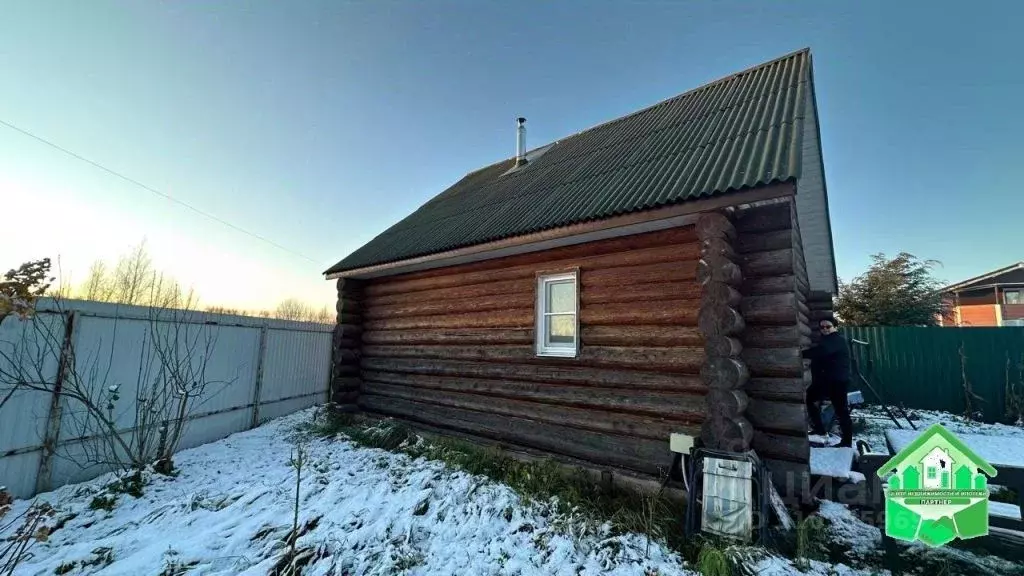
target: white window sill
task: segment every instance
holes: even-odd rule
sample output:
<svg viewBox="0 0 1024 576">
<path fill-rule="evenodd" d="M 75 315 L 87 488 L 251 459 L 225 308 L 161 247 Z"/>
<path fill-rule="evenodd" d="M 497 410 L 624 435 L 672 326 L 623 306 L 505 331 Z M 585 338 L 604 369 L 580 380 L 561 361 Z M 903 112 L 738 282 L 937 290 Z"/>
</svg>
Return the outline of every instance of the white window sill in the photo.
<svg viewBox="0 0 1024 576">
<path fill-rule="evenodd" d="M 570 358 L 575 358 L 578 356 L 578 352 L 575 350 L 545 350 L 541 351 L 538 351 L 536 355 L 539 357 L 547 357 Z"/>
</svg>

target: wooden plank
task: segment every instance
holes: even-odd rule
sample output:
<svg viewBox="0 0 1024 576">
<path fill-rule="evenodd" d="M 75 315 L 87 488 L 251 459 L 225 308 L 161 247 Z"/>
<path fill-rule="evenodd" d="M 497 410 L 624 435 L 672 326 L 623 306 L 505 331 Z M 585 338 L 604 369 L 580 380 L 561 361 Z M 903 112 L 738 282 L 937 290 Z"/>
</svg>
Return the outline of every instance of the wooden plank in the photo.
<svg viewBox="0 0 1024 576">
<path fill-rule="evenodd" d="M 622 303 L 631 303 L 639 301 L 686 300 L 701 298 L 701 286 L 695 281 L 675 281 L 670 282 L 643 284 L 630 287 L 599 285 L 591 285 L 581 290 L 580 301 L 582 307 L 593 304 Z"/>
<path fill-rule="evenodd" d="M 426 403 L 518 417 L 571 427 L 664 441 L 667 443 L 671 433 L 686 430 L 699 430 L 699 425 L 703 420 L 703 414 L 694 414 L 693 418 L 673 421 L 658 415 L 614 412 L 599 409 L 549 404 L 538 402 L 465 393 L 454 391 L 394 385 L 367 380 L 364 384 L 363 393 L 386 396 Z M 662 404 L 662 413 L 667 405 Z"/>
<path fill-rule="evenodd" d="M 364 324 L 366 331 L 389 330 L 461 329 L 468 328 L 532 328 L 534 323 L 534 308 L 530 307 L 463 314 L 456 314 L 367 320 Z"/>
<path fill-rule="evenodd" d="M 809 462 L 810 446 L 806 434 L 799 436 L 768 433 L 756 430 L 753 435 L 752 446 L 759 456 L 763 458 L 775 458 L 800 463 Z"/>
<path fill-rule="evenodd" d="M 769 430 L 787 432 L 806 436 L 808 425 L 806 407 L 804 403 L 796 403 L 767 400 L 756 396 L 752 396 L 747 407 L 746 416 L 756 429 L 764 431 Z"/>
<path fill-rule="evenodd" d="M 458 376 L 587 385 L 598 387 L 619 387 L 638 390 L 659 390 L 704 393 L 707 389 L 700 377 L 696 376 L 619 368 L 615 369 L 603 369 L 577 365 L 560 365 L 556 363 L 535 365 L 523 364 L 512 367 L 506 364 L 439 359 L 399 358 L 363 358 L 361 362 L 362 369 L 380 371 L 451 376 Z"/>
<path fill-rule="evenodd" d="M 664 246 L 695 243 L 698 239 L 695 226 L 689 225 L 644 233 L 601 240 L 493 259 L 394 276 L 394 280 L 401 281 L 434 277 L 440 274 L 444 275 L 502 269 L 519 266 L 604 254 Z"/>
<path fill-rule="evenodd" d="M 440 390 L 478 395 L 489 398 L 488 402 L 499 403 L 507 399 L 512 399 L 614 411 L 618 413 L 641 413 L 662 418 L 693 423 L 701 421 L 705 412 L 704 395 L 697 393 L 685 393 L 644 390 L 626 390 L 619 388 L 599 388 L 594 386 L 557 384 L 536 382 L 396 373 L 364 370 L 362 376 L 364 381 L 423 389 Z"/>
<path fill-rule="evenodd" d="M 535 276 L 538 271 L 577 268 L 587 270 L 606 269 L 694 260 L 699 256 L 700 246 L 695 241 L 689 243 L 596 254 L 588 253 L 569 258 L 556 259 L 542 253 L 543 260 L 523 265 L 509 266 L 474 272 L 464 272 L 457 270 L 438 270 L 432 275 L 414 279 L 389 278 L 371 282 L 365 289 L 368 297 L 399 293 L 409 293 L 439 288 L 459 286 Z"/>
<path fill-rule="evenodd" d="M 703 338 L 696 326 L 638 325 L 606 326 L 602 325 L 592 326 L 585 325 L 580 329 L 583 347 L 594 345 L 615 346 L 703 346 Z"/>
<path fill-rule="evenodd" d="M 366 410 L 476 434 L 486 437 L 520 444 L 529 447 L 578 458 L 592 462 L 620 466 L 650 474 L 656 474 L 669 468 L 673 457 L 667 442 L 610 434 L 551 424 L 539 421 L 450 407 L 443 407 L 391 397 L 363 394 L 358 402 Z"/>
<path fill-rule="evenodd" d="M 401 345 L 418 344 L 438 345 L 443 344 L 459 344 L 463 345 L 484 344 L 502 344 L 506 345 L 523 344 L 532 344 L 534 340 L 534 328 L 506 329 L 455 329 L 369 331 L 362 334 L 362 343 L 367 344 L 397 344 Z"/>
<path fill-rule="evenodd" d="M 580 322 L 584 325 L 672 325 L 693 326 L 697 324 L 698 311 L 700 304 L 700 300 L 675 300 L 653 301 L 638 300 L 631 302 L 584 306 L 580 312 Z"/>
<path fill-rule="evenodd" d="M 741 358 L 746 364 L 751 375 L 769 377 L 800 377 L 804 371 L 803 359 L 798 348 L 758 348 L 746 347 L 741 354 Z"/>
</svg>

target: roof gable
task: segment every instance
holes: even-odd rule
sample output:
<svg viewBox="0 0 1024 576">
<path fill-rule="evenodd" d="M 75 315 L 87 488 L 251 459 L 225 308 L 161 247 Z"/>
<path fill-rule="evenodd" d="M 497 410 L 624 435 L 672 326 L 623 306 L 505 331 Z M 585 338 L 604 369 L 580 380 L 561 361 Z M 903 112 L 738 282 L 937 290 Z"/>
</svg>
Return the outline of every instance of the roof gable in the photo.
<svg viewBox="0 0 1024 576">
<path fill-rule="evenodd" d="M 1009 282 L 1013 283 L 1024 282 L 1024 277 L 1018 277 L 1020 272 L 1024 271 L 1024 261 L 1022 261 L 952 285 L 945 288 L 942 292 L 947 292 L 968 290 L 976 286 L 989 286 L 1003 282 Z M 1013 278 L 1000 278 L 1008 275 L 1013 275 Z"/>
<path fill-rule="evenodd" d="M 513 157 L 471 173 L 326 271 L 330 274 L 388 263 L 594 220 L 685 202 L 689 200 L 798 179 L 801 172 L 801 146 L 808 90 L 811 82 L 811 53 L 805 49 L 684 93 L 645 109 L 549 144 L 544 154 L 511 173 Z"/>
</svg>

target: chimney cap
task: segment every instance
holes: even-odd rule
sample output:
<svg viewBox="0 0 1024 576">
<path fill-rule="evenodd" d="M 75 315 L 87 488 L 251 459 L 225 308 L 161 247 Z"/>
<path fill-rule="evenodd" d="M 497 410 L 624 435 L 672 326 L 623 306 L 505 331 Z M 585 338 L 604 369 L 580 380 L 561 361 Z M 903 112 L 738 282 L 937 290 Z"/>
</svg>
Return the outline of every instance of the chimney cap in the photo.
<svg viewBox="0 0 1024 576">
<path fill-rule="evenodd" d="M 518 117 L 517 120 L 518 124 L 521 125 L 525 123 L 526 122 L 526 118 L 524 117 Z"/>
</svg>

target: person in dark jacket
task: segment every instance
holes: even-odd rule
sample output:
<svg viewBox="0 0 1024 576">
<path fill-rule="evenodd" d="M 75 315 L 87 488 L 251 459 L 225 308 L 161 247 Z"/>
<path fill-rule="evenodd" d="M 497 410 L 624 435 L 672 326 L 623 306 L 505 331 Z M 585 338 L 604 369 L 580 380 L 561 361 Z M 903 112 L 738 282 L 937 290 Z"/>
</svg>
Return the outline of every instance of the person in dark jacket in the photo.
<svg viewBox="0 0 1024 576">
<path fill-rule="evenodd" d="M 811 360 L 812 384 L 808 390 L 806 400 L 808 413 L 812 424 L 812 433 L 824 435 L 826 431 L 822 421 L 819 403 L 825 399 L 829 399 L 840 425 L 842 436 L 840 446 L 852 447 L 852 421 L 848 404 L 848 396 L 850 377 L 850 354 L 847 341 L 838 331 L 838 323 L 831 317 L 818 322 L 821 338 L 818 344 L 804 351 L 803 357 Z"/>
</svg>

